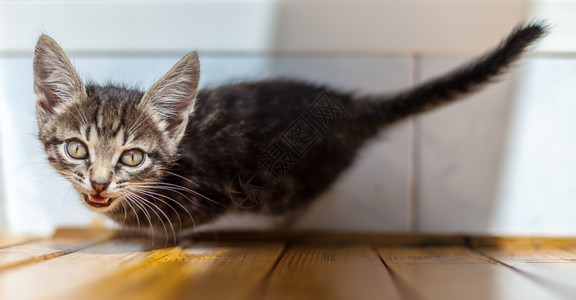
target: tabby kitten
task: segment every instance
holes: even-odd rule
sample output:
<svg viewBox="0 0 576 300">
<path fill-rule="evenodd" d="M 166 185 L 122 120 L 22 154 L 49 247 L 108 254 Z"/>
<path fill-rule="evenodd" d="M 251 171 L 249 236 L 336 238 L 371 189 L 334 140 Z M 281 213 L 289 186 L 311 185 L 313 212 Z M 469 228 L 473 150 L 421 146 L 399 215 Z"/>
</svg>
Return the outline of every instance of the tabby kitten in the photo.
<svg viewBox="0 0 576 300">
<path fill-rule="evenodd" d="M 200 73 L 197 53 L 187 54 L 146 92 L 115 85 L 84 84 L 64 52 L 54 40 L 45 35 L 39 37 L 34 56 L 34 89 L 38 98 L 36 109 L 40 140 L 43 144 L 49 161 L 56 170 L 70 181 L 87 207 L 104 214 L 126 227 L 175 236 L 180 230 L 211 222 L 229 211 L 252 211 L 274 216 L 287 214 L 306 207 L 315 197 L 328 188 L 351 163 L 360 147 L 380 130 L 406 117 L 439 107 L 476 90 L 502 73 L 535 41 L 545 34 L 546 30 L 542 24 L 532 23 L 517 28 L 493 51 L 448 74 L 396 95 L 377 95 L 360 97 L 334 89 L 291 80 L 272 80 L 242 83 L 206 90 L 197 90 Z"/>
</svg>

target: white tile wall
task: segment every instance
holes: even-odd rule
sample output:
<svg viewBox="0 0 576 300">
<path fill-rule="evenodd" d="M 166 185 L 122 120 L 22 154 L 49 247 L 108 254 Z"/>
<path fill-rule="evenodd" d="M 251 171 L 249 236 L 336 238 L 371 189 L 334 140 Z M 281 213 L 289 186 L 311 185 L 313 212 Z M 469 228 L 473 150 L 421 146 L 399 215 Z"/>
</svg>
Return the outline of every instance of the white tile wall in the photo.
<svg viewBox="0 0 576 300">
<path fill-rule="evenodd" d="M 501 180 L 501 168 L 504 158 L 509 129 L 510 114 L 515 95 L 515 72 L 504 77 L 502 81 L 461 101 L 427 114 L 417 119 L 418 158 L 416 179 L 417 183 L 417 230 L 437 232 L 451 232 L 455 230 L 466 232 L 486 232 L 491 226 L 491 222 L 497 203 L 498 190 Z M 420 71 L 419 77 L 423 82 L 464 62 L 464 59 L 430 58 L 419 59 Z"/>
<path fill-rule="evenodd" d="M 330 53 L 344 54 L 417 53 L 477 53 L 494 42 L 494 37 L 502 36 L 519 21 L 526 19 L 531 3 L 543 1 L 519 0 L 469 0 L 463 1 L 443 0 L 266 0 L 156 1 L 0 1 L 0 52 L 30 52 L 37 35 L 43 32 L 48 33 L 67 45 L 70 51 L 139 53 L 185 51 L 197 48 L 214 52 L 254 53 L 259 52 L 321 54 Z"/>
<path fill-rule="evenodd" d="M 409 231 L 411 197 L 410 193 L 411 175 L 411 127 L 408 122 L 404 122 L 383 133 L 374 140 L 360 153 L 356 163 L 335 186 L 326 192 L 311 209 L 308 213 L 304 214 L 301 221 L 297 224 L 297 228 L 312 229 Z M 401 57 L 386 57 L 388 58 L 325 59 L 303 58 L 280 59 L 275 64 L 281 74 L 330 84 L 339 88 L 360 91 L 364 93 L 378 93 L 389 92 L 410 86 L 412 79 L 412 59 Z"/>
<path fill-rule="evenodd" d="M 572 57 L 541 57 L 528 60 L 516 87 L 513 110 L 511 114 L 506 153 L 501 165 L 501 181 L 497 198 L 498 202 L 492 217 L 492 230 L 505 233 L 572 234 L 576 233 L 576 136 L 574 132 L 576 125 L 576 92 L 574 88 L 576 81 L 576 59 Z"/>
<path fill-rule="evenodd" d="M 51 231 L 56 223 L 84 223 L 88 222 L 86 210 L 75 205 L 75 196 L 67 183 L 58 175 L 50 169 L 40 144 L 35 138 L 36 130 L 34 104 L 35 98 L 32 91 L 32 63 L 29 57 L 0 58 L 0 153 L 3 163 L 2 173 L 4 180 L 3 184 L 4 188 L 3 194 L 5 211 L 9 230 L 20 233 L 24 232 L 47 233 Z"/>
</svg>

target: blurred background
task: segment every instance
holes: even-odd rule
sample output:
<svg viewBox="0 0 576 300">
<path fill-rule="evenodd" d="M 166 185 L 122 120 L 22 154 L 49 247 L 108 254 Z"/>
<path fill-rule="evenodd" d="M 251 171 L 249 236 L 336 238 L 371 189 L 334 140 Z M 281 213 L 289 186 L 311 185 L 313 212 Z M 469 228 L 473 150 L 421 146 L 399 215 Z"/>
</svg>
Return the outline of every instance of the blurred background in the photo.
<svg viewBox="0 0 576 300">
<path fill-rule="evenodd" d="M 103 219 L 85 208 L 69 184 L 48 166 L 41 144 L 36 140 L 35 99 L 33 92 L 32 59 L 36 40 L 43 33 L 51 35 L 67 52 L 83 79 L 100 83 L 113 82 L 148 88 L 188 51 L 199 50 L 201 62 L 201 87 L 211 87 L 233 82 L 279 76 L 299 78 L 365 94 L 398 91 L 442 73 L 493 47 L 519 22 L 536 19 L 548 20 L 552 31 L 517 68 L 497 83 L 464 101 L 401 123 L 383 132 L 362 151 L 355 164 L 303 217 L 297 226 L 302 229 L 500 234 L 569 235 L 576 233 L 576 91 L 576 1 L 527 0 L 284 0 L 115 1 L 0 1 L 0 230 L 16 233 L 49 234 L 58 226 L 87 225 Z"/>
</svg>

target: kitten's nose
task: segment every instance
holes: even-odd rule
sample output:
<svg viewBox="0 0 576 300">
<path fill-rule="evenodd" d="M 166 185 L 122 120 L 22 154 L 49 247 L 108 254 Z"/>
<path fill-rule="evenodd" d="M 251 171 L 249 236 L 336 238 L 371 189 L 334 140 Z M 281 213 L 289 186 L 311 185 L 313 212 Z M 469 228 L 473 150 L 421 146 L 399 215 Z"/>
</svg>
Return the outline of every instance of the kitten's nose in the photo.
<svg viewBox="0 0 576 300">
<path fill-rule="evenodd" d="M 109 182 L 105 182 L 91 181 L 91 185 L 95 192 L 96 191 L 97 193 L 101 193 L 101 192 L 106 190 L 109 184 Z"/>
</svg>

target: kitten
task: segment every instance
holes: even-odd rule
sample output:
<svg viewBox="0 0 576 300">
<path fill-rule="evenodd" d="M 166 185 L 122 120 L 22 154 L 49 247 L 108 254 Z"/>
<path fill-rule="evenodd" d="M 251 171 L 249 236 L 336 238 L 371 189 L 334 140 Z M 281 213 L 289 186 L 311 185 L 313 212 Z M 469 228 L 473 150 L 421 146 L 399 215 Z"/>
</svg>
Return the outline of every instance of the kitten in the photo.
<svg viewBox="0 0 576 300">
<path fill-rule="evenodd" d="M 39 37 L 34 56 L 34 89 L 38 98 L 36 109 L 40 139 L 52 166 L 71 182 L 88 208 L 104 214 L 126 227 L 176 236 L 181 229 L 208 223 L 229 211 L 252 211 L 275 216 L 303 209 L 317 196 L 329 187 L 352 162 L 358 149 L 380 130 L 407 117 L 439 107 L 477 90 L 505 71 L 520 57 L 527 47 L 546 33 L 545 25 L 534 23 L 518 27 L 494 50 L 453 72 L 396 95 L 378 95 L 359 97 L 327 87 L 289 80 L 272 80 L 242 83 L 206 90 L 197 90 L 200 73 L 197 53 L 187 54 L 146 92 L 113 85 L 84 84 L 64 52 L 54 40 L 45 35 Z"/>
</svg>

